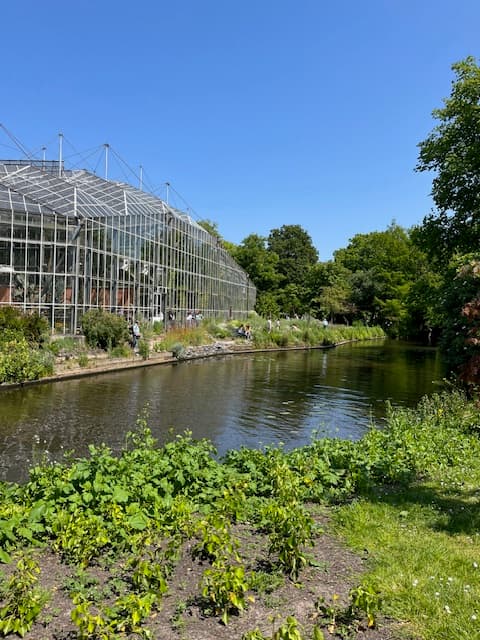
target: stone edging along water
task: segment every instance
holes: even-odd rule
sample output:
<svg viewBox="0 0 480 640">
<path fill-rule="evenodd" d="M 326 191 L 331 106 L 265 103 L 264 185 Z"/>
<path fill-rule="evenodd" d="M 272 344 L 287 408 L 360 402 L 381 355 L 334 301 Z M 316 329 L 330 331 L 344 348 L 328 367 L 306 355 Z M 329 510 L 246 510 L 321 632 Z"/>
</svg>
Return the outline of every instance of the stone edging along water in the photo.
<svg viewBox="0 0 480 640">
<path fill-rule="evenodd" d="M 137 353 L 131 358 L 106 359 L 92 360 L 91 366 L 70 368 L 58 371 L 53 375 L 34 380 L 12 383 L 0 384 L 0 391 L 78 378 L 86 377 L 130 369 L 166 364 L 177 364 L 186 361 L 224 355 L 246 354 L 300 350 L 328 349 L 357 340 L 345 340 L 329 345 L 256 348 L 230 341 L 218 341 L 210 345 L 194 346 L 189 346 L 184 349 L 179 359 L 170 352 L 152 352 L 147 360 L 143 360 Z"/>
</svg>

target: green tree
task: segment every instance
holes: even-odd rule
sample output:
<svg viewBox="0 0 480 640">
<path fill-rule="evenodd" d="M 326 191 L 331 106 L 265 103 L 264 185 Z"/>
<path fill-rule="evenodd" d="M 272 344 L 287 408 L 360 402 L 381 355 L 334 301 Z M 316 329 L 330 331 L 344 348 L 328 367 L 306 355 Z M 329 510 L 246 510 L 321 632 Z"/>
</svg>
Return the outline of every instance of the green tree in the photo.
<svg viewBox="0 0 480 640">
<path fill-rule="evenodd" d="M 367 323 L 381 324 L 392 335 L 402 334 L 408 319 L 408 309 L 407 302 L 410 289 L 416 279 L 421 264 L 425 262 L 425 256 L 413 243 L 408 232 L 393 222 L 385 231 L 366 234 L 358 234 L 351 239 L 348 247 L 336 251 L 334 255 L 335 262 L 341 265 L 351 273 L 350 280 L 351 290 L 350 303 L 355 306 L 358 316 Z"/>
<path fill-rule="evenodd" d="M 298 284 L 292 283 L 288 283 L 278 291 L 276 297 L 277 303 L 280 309 L 289 316 L 294 317 L 297 315 L 303 315 L 308 309 L 306 292 L 305 288 Z"/>
<path fill-rule="evenodd" d="M 224 239 L 220 233 L 218 227 L 218 223 L 207 219 L 203 219 L 198 221 L 199 226 L 206 230 L 210 235 L 217 239 L 223 248 L 235 259 L 235 255 L 237 246 L 233 243 Z"/>
<path fill-rule="evenodd" d="M 267 240 L 268 250 L 276 254 L 279 258 L 277 269 L 279 273 L 283 276 L 283 281 L 289 284 L 294 284 L 304 286 L 309 269 L 318 262 L 318 253 L 308 233 L 299 225 L 284 225 L 279 229 L 273 229 L 270 233 Z"/>
<path fill-rule="evenodd" d="M 318 263 L 310 269 L 307 279 L 308 296 L 310 301 L 310 312 L 317 317 L 327 317 L 332 321 L 338 321 L 349 323 L 353 318 L 355 311 L 355 306 L 352 302 L 351 272 L 338 262 L 330 261 L 322 263 Z"/>
<path fill-rule="evenodd" d="M 459 375 L 460 379 L 468 385 L 480 385 L 480 252 L 455 257 L 451 261 L 439 292 L 440 303 L 439 310 L 442 329 L 440 344 L 447 362 Z"/>
<path fill-rule="evenodd" d="M 223 239 L 218 229 L 218 223 L 210 220 L 211 219 L 203 219 L 198 221 L 198 225 L 204 229 L 211 235 L 219 240 L 223 240 Z"/>
<path fill-rule="evenodd" d="M 268 291 L 258 292 L 255 309 L 259 315 L 266 317 L 278 317 L 280 314 L 280 308 L 278 303 L 276 294 Z"/>
<path fill-rule="evenodd" d="M 452 65 L 456 77 L 452 82 L 451 96 L 444 100 L 444 107 L 433 110 L 433 117 L 440 122 L 425 140 L 419 143 L 419 157 L 416 171 L 435 171 L 432 188 L 432 194 L 437 210 L 425 218 L 419 233 L 423 248 L 434 258 L 443 263 L 457 251 L 461 253 L 473 251 L 479 246 L 480 238 L 480 70 L 474 58 L 470 56 Z"/>
<path fill-rule="evenodd" d="M 279 256 L 274 252 L 267 250 L 265 238 L 256 234 L 251 234 L 244 239 L 237 247 L 234 256 L 239 265 L 246 271 L 257 288 L 259 293 L 276 291 L 282 278 L 278 271 Z"/>
</svg>

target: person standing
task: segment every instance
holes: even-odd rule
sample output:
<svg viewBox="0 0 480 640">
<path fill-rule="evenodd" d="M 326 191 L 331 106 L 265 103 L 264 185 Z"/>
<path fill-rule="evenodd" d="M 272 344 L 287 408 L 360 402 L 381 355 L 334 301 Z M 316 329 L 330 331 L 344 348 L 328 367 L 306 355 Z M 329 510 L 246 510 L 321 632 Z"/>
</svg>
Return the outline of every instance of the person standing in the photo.
<svg viewBox="0 0 480 640">
<path fill-rule="evenodd" d="M 135 352 L 137 349 L 139 340 L 141 336 L 140 329 L 140 328 L 137 321 L 135 321 L 132 327 L 132 336 L 133 348 Z"/>
</svg>

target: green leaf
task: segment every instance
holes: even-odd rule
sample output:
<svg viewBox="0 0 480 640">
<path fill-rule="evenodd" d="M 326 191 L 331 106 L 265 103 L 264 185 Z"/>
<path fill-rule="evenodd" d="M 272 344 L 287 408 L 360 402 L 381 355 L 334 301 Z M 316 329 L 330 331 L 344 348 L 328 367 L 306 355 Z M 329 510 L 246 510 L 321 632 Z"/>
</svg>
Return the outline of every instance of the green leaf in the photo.
<svg viewBox="0 0 480 640">
<path fill-rule="evenodd" d="M 114 488 L 113 495 L 112 497 L 113 501 L 120 503 L 125 503 L 129 501 L 130 496 L 128 492 L 126 490 L 119 486 L 115 486 Z"/>
<path fill-rule="evenodd" d="M 6 564 L 11 562 L 11 557 L 5 550 L 1 549 L 0 549 L 0 562 L 4 563 Z"/>
<path fill-rule="evenodd" d="M 147 527 L 148 523 L 148 519 L 143 512 L 138 512 L 129 516 L 127 520 L 129 524 L 133 529 L 141 531 Z"/>
<path fill-rule="evenodd" d="M 315 626 L 313 632 L 313 640 L 325 640 L 325 637 L 323 633 L 318 626 Z"/>
</svg>

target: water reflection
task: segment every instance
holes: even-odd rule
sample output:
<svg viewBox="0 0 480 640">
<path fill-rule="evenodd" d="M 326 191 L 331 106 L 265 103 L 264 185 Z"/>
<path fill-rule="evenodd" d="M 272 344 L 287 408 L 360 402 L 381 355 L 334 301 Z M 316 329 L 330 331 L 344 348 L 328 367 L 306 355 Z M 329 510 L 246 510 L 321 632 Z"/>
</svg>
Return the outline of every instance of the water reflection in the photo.
<svg viewBox="0 0 480 640">
<path fill-rule="evenodd" d="M 126 432 L 133 428 L 137 418 L 147 405 L 153 434 L 162 442 L 167 439 L 170 427 L 178 433 L 190 428 L 196 438 L 209 437 L 221 453 L 232 448 L 282 442 L 288 447 L 309 443 L 313 431 L 357 439 L 373 422 L 380 423 L 385 413 L 385 400 L 395 404 L 414 405 L 422 395 L 436 390 L 434 382 L 443 378 L 442 364 L 434 350 L 388 341 L 349 344 L 330 350 L 295 351 L 231 356 L 121 372 L 10 391 L 0 392 L 0 479 L 24 480 L 27 467 L 40 450 L 47 449 L 53 458 L 59 458 L 66 449 L 83 455 L 88 444 L 105 442 L 117 450 L 123 445 Z"/>
</svg>

